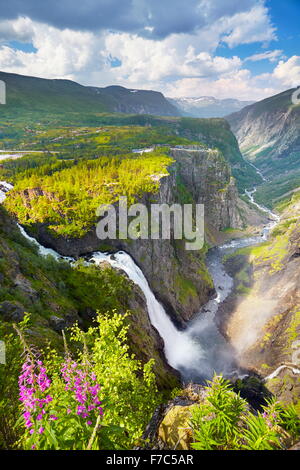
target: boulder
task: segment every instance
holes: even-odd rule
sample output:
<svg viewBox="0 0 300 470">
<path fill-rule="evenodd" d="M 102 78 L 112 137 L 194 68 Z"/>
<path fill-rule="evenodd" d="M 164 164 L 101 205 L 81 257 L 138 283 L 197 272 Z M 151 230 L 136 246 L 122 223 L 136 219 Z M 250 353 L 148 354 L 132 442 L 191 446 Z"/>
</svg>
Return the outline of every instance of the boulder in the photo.
<svg viewBox="0 0 300 470">
<path fill-rule="evenodd" d="M 198 405 L 180 406 L 177 405 L 172 407 L 166 415 L 160 425 L 158 431 L 158 435 L 159 439 L 165 443 L 168 449 L 177 450 L 189 450 L 192 436 L 192 434 L 189 422 L 190 422 L 192 408 Z"/>
<path fill-rule="evenodd" d="M 3 301 L 0 305 L 0 318 L 5 321 L 10 322 L 17 322 L 17 323 L 23 320 L 25 312 L 23 305 L 16 301 Z"/>
</svg>

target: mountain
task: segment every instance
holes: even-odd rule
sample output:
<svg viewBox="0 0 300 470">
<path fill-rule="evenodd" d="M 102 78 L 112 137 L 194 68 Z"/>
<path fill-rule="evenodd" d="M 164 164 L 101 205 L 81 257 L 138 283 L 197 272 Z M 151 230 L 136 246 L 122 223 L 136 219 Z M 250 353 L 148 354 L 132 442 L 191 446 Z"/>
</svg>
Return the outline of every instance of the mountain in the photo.
<svg viewBox="0 0 300 470">
<path fill-rule="evenodd" d="M 251 105 L 236 113 L 232 114 L 226 118 L 230 124 L 232 130 L 238 140 L 241 150 L 245 157 L 254 163 L 271 182 L 264 189 L 265 197 L 263 202 L 270 203 L 269 194 L 272 189 L 272 197 L 275 203 L 282 196 L 300 186 L 300 105 L 292 104 L 292 95 L 296 89 L 291 89 Z"/>
<path fill-rule="evenodd" d="M 170 103 L 164 96 L 162 93 L 154 91 L 146 90 L 129 89 L 119 86 L 110 86 L 105 88 L 91 88 L 99 97 L 103 97 L 104 100 L 109 100 L 110 107 L 111 111 L 130 114 L 146 114 L 170 116 L 176 116 L 181 115 L 177 108 Z"/>
<path fill-rule="evenodd" d="M 215 117 L 223 117 L 231 113 L 238 111 L 247 106 L 253 103 L 252 101 L 240 101 L 236 99 L 217 99 L 213 97 L 207 96 L 202 96 L 195 98 L 168 98 L 171 104 L 177 107 L 182 114 L 187 116 L 196 117 L 202 117 L 206 118 Z"/>
<path fill-rule="evenodd" d="M 291 89 L 246 107 L 240 111 L 230 115 L 226 118 L 230 124 L 232 130 L 236 136 L 240 145 L 241 150 L 250 160 L 255 161 L 258 166 L 262 168 L 268 173 L 276 172 L 279 166 L 280 169 L 287 169 L 292 160 L 298 165 L 300 153 L 300 106 L 293 105 L 292 100 L 292 94 L 296 89 Z"/>
<path fill-rule="evenodd" d="M 70 80 L 52 79 L 45 79 L 2 72 L 0 72 L 0 80 L 4 81 L 6 85 L 7 95 L 6 100 L 7 104 L 0 111 L 18 110 L 19 111 L 24 109 L 29 110 L 51 112 L 92 112 L 96 113 L 111 112 L 142 114 L 149 114 L 171 116 L 179 116 L 181 112 L 166 99 L 162 93 L 148 90 L 134 90 L 128 89 L 118 86 L 111 86 L 103 88 L 84 86 Z"/>
</svg>

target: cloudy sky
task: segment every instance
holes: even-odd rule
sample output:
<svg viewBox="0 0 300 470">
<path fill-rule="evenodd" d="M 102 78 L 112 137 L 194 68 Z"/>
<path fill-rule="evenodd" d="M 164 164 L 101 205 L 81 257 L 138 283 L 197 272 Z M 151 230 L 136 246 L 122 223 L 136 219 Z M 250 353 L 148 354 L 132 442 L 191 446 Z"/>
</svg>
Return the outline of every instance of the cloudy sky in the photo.
<svg viewBox="0 0 300 470">
<path fill-rule="evenodd" d="M 79 0 L 0 0 L 0 70 L 10 72 L 47 78 L 68 78 L 86 85 L 104 86 L 117 84 L 132 88 L 154 89 L 174 97 L 194 97 L 206 95 L 222 98 L 232 97 L 244 100 L 257 100 L 300 84 L 300 33 L 299 22 L 300 0 Z"/>
</svg>

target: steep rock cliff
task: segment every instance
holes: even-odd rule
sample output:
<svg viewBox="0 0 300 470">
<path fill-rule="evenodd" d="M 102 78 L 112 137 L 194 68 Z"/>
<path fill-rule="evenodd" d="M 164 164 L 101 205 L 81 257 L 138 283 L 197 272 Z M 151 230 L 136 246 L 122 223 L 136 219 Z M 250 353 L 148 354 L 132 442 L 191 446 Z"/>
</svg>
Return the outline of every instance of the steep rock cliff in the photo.
<svg viewBox="0 0 300 470">
<path fill-rule="evenodd" d="M 269 241 L 259 247 L 241 250 L 229 259 L 227 265 L 230 272 L 236 279 L 234 291 L 223 307 L 220 320 L 224 331 L 237 351 L 241 364 L 246 367 L 255 369 L 264 378 L 269 389 L 279 398 L 285 401 L 294 401 L 299 404 L 300 352 L 300 295 L 300 226 L 299 222 L 300 206 L 300 197 L 294 196 L 283 212 L 280 223 L 274 230 Z M 226 313 L 230 314 L 228 322 L 224 322 Z"/>
<path fill-rule="evenodd" d="M 119 249 L 124 250 L 130 254 L 143 271 L 156 295 L 163 303 L 174 320 L 181 324 L 191 318 L 208 299 L 213 293 L 212 282 L 205 266 L 205 245 L 201 251 L 186 251 L 184 240 L 130 240 L 106 240 L 102 242 L 97 238 L 95 229 L 80 239 L 69 239 L 62 237 L 54 237 L 47 229 L 47 225 L 38 225 L 36 234 L 43 245 L 55 248 L 60 254 L 72 256 L 79 256 L 99 250 L 114 251 Z M 205 205 L 205 221 L 207 238 L 208 242 L 212 241 L 210 234 L 228 227 L 241 228 L 244 223 L 238 203 L 238 195 L 228 164 L 219 150 L 193 146 L 185 149 L 177 148 L 170 150 L 175 163 L 170 165 L 168 176 L 153 175 L 160 178 L 160 186 L 158 192 L 154 194 L 144 194 L 140 200 L 150 209 L 151 203 L 201 203 Z M 23 192 L 24 204 L 30 204 L 30 193 Z"/>
<path fill-rule="evenodd" d="M 231 128 L 239 143 L 242 152 L 260 168 L 266 176 L 273 178 L 286 171 L 299 170 L 300 138 L 300 106 L 292 103 L 292 95 L 296 89 L 291 89 L 246 107 L 242 110 L 236 113 L 230 115 L 226 118 L 230 124 Z"/>
</svg>

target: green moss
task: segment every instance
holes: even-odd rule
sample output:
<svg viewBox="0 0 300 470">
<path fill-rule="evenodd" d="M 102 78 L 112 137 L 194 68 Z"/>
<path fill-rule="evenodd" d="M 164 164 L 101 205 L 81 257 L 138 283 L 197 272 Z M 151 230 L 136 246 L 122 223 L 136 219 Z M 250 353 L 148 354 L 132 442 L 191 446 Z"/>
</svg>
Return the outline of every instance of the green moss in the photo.
<svg viewBox="0 0 300 470">
<path fill-rule="evenodd" d="M 288 235 L 283 235 L 285 236 L 277 237 L 273 240 L 262 245 L 258 247 L 252 248 L 251 254 L 254 258 L 254 264 L 261 264 L 265 262 L 271 262 L 271 273 L 278 271 L 283 267 L 283 262 L 288 252 L 287 248 L 288 246 Z"/>
<path fill-rule="evenodd" d="M 110 252 L 112 250 L 112 246 L 109 244 L 104 242 L 100 242 L 98 246 L 98 250 L 102 252 Z"/>
<path fill-rule="evenodd" d="M 209 288 L 213 288 L 214 286 L 214 284 L 211 276 L 206 266 L 205 261 L 201 259 L 200 262 L 200 267 L 197 272 L 200 278 L 201 279 L 206 283 Z"/>
<path fill-rule="evenodd" d="M 251 288 L 247 287 L 243 284 L 242 283 L 240 284 L 236 287 L 236 290 L 239 294 L 246 295 L 250 294 L 251 290 Z"/>
<path fill-rule="evenodd" d="M 175 282 L 176 292 L 180 301 L 183 304 L 187 304 L 188 300 L 190 297 L 194 298 L 198 296 L 197 290 L 195 286 L 191 280 L 185 278 L 178 273 L 175 278 Z"/>
<path fill-rule="evenodd" d="M 292 347 L 292 343 L 298 339 L 300 334 L 300 311 L 295 311 L 297 312 L 293 313 L 291 321 L 286 331 L 287 339 L 288 344 L 287 345 L 288 351 Z"/>
</svg>

